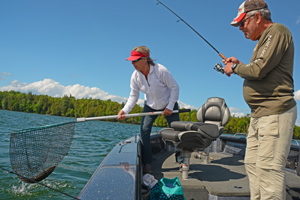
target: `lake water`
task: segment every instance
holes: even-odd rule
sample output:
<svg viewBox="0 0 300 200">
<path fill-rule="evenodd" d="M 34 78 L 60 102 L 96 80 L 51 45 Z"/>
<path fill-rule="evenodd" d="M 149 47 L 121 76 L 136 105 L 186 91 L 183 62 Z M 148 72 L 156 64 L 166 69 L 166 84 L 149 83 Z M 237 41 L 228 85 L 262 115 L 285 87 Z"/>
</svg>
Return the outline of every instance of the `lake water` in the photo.
<svg viewBox="0 0 300 200">
<path fill-rule="evenodd" d="M 76 125 L 73 141 L 69 153 L 50 176 L 42 181 L 41 183 L 75 197 L 79 194 L 104 158 L 118 142 L 133 136 L 139 133 L 140 126 L 116 123 L 112 123 L 99 121 L 90 121 L 88 122 L 76 123 Z M 0 110 L 0 166 L 6 169 L 12 170 L 11 168 L 9 154 L 10 132 L 24 129 L 70 121 L 75 121 L 77 119 L 45 115 Z M 37 184 L 28 184 L 23 182 L 15 175 L 0 169 L 0 199 L 11 200 L 27 200 L 68 199 L 73 199 L 55 191 L 49 189 Z M 153 127 L 152 132 L 158 131 L 162 128 Z"/>
<path fill-rule="evenodd" d="M 134 125 L 96 121 L 90 121 L 88 122 L 76 123 L 76 126 L 73 141 L 68 155 L 62 161 L 51 175 L 41 182 L 46 185 L 75 197 L 79 194 L 104 158 L 118 142 L 133 136 L 139 133 L 140 125 Z M 0 110 L 0 166 L 6 169 L 12 170 L 11 168 L 9 154 L 10 132 L 24 129 L 76 120 L 77 119 L 71 118 L 34 114 Z M 37 184 L 28 184 L 23 182 L 15 175 L 0 169 L 0 200 L 45 200 L 49 199 L 68 200 L 72 198 Z M 162 128 L 153 127 L 152 132 L 158 131 Z"/>
</svg>

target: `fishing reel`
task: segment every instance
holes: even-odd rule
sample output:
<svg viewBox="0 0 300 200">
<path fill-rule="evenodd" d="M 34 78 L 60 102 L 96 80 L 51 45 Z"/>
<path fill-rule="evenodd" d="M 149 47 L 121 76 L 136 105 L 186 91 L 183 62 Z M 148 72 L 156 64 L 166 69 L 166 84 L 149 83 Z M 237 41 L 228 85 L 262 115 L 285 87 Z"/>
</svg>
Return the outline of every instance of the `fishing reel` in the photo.
<svg viewBox="0 0 300 200">
<path fill-rule="evenodd" d="M 224 73 L 224 69 L 221 63 L 217 63 L 214 67 L 215 70 L 222 73 L 223 75 Z"/>
</svg>

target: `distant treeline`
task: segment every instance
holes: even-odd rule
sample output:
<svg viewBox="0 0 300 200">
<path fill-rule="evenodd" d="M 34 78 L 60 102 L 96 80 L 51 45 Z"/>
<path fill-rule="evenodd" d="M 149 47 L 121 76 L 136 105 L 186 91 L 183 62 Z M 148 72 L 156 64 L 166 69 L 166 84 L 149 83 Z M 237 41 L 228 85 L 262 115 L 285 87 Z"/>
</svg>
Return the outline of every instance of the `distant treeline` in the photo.
<svg viewBox="0 0 300 200">
<path fill-rule="evenodd" d="M 104 100 L 88 98 L 78 99 L 72 96 L 57 97 L 53 97 L 46 95 L 36 95 L 31 92 L 27 93 L 23 93 L 16 91 L 0 91 L 0 109 L 25 112 L 30 113 L 46 114 L 60 116 L 80 118 L 81 117 L 91 117 L 102 116 L 117 115 L 119 111 L 123 108 L 125 104 L 124 102 L 120 103 L 109 100 Z M 248 115 L 241 117 L 230 116 L 229 122 L 225 127 L 224 133 L 247 133 L 250 121 L 249 113 Z M 193 109 L 190 113 L 180 113 L 180 121 L 197 121 L 196 116 L 197 110 Z M 164 116 L 159 115 L 156 120 L 154 125 L 160 127 L 168 127 L 167 122 Z M 140 124 L 141 120 L 141 117 L 130 117 L 120 121 L 119 122 L 133 124 Z M 136 104 L 130 113 L 141 113 L 144 108 Z M 295 126 L 294 131 L 294 139 L 300 139 L 300 127 Z M 109 119 L 110 122 L 118 122 L 116 119 Z"/>
</svg>

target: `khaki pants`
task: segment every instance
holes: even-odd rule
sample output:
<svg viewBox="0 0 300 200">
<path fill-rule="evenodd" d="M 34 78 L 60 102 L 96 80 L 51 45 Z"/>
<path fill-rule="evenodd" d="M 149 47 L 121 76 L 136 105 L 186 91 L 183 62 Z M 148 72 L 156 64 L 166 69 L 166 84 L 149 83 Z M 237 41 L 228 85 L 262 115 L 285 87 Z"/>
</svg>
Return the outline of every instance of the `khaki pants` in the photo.
<svg viewBox="0 0 300 200">
<path fill-rule="evenodd" d="M 247 144 L 245 162 L 246 171 L 249 179 L 251 200 L 258 199 L 267 200 L 265 199 L 276 200 L 286 200 L 285 172 L 284 170 L 289 152 L 294 128 L 297 115 L 297 108 L 296 106 L 286 112 L 281 114 L 260 117 L 258 118 L 251 118 L 250 124 L 247 137 Z"/>
</svg>

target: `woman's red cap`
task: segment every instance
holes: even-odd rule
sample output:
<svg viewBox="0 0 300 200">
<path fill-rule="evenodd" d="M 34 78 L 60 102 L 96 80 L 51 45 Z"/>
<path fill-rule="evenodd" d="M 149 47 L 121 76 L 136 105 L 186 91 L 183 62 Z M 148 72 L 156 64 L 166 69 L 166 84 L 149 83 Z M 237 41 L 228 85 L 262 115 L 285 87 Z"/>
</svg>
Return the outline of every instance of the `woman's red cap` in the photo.
<svg viewBox="0 0 300 200">
<path fill-rule="evenodd" d="M 150 55 L 147 53 L 143 53 L 136 51 L 131 51 L 131 56 L 126 59 L 126 60 L 133 61 L 138 59 L 142 57 L 147 57 Z"/>
</svg>

